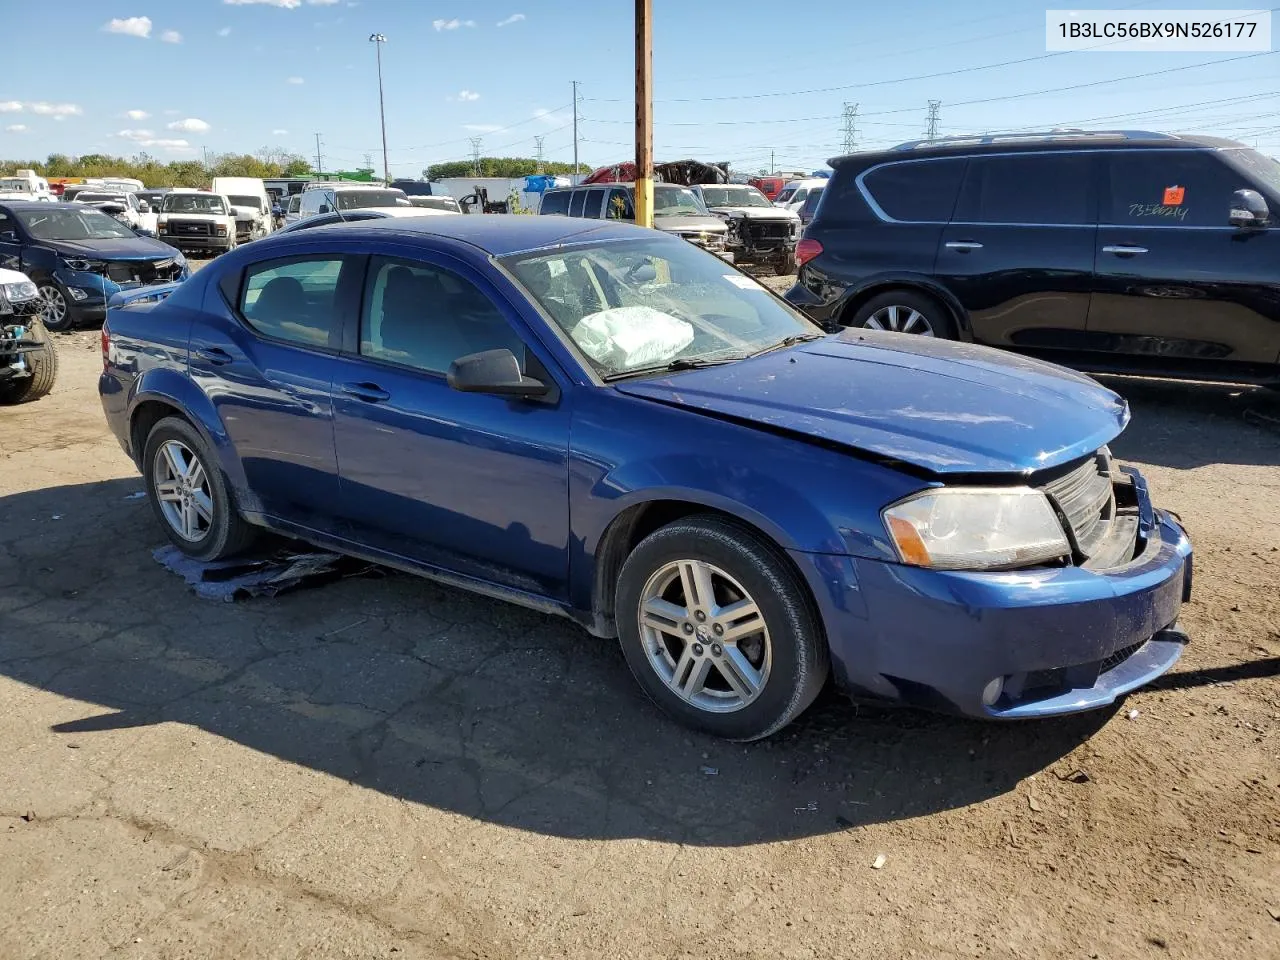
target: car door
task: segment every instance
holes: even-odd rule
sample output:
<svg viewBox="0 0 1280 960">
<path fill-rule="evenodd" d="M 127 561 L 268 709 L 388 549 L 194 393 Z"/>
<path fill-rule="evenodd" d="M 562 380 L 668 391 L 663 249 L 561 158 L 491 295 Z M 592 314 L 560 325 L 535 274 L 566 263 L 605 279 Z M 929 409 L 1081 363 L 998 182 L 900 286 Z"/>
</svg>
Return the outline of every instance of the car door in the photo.
<svg viewBox="0 0 1280 960">
<path fill-rule="evenodd" d="M 1098 349 L 1147 359 L 1194 365 L 1227 362 L 1275 363 L 1280 352 L 1280 236 L 1274 226 L 1241 228 L 1229 226 L 1228 215 L 1234 190 L 1259 187 L 1222 152 L 1209 150 L 1128 150 L 1106 155 L 1106 214 L 1097 238 L 1097 272 L 1087 328 Z"/>
<path fill-rule="evenodd" d="M 951 221 L 943 231 L 935 266 L 936 275 L 958 299 L 969 315 L 974 339 L 987 344 L 1049 349 L 1078 347 L 1084 336 L 1093 279 L 1094 241 L 1097 230 L 1096 160 L 1087 152 L 1044 152 L 970 157 Z"/>
<path fill-rule="evenodd" d="M 479 273 L 449 256 L 414 253 L 414 258 L 374 257 L 370 260 L 357 336 L 351 336 L 335 390 L 335 432 L 344 505 L 356 539 L 414 561 L 538 595 L 561 598 L 567 595 L 568 475 L 569 411 L 560 390 L 537 400 L 456 391 L 446 382 L 448 367 L 458 357 L 488 349 L 511 348 L 527 374 L 552 382 L 549 358 L 524 341 L 514 309 Z"/>
<path fill-rule="evenodd" d="M 334 444 L 331 386 L 336 371 L 344 314 L 357 310 L 364 259 L 333 250 L 263 260 L 227 274 L 208 288 L 203 311 L 192 312 L 189 365 L 192 379 L 210 401 L 242 467 L 249 490 L 267 515 L 328 533 L 341 532 L 339 482 Z"/>
</svg>

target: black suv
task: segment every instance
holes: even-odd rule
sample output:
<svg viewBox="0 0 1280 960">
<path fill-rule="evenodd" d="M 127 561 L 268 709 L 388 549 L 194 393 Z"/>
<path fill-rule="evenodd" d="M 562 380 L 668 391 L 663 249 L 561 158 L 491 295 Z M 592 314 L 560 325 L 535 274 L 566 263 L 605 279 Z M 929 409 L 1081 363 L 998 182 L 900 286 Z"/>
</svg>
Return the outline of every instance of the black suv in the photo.
<svg viewBox="0 0 1280 960">
<path fill-rule="evenodd" d="M 832 159 L 834 174 L 797 250 L 799 277 L 786 299 L 829 328 L 855 326 L 968 340 L 1030 353 L 1089 370 L 1275 383 L 1280 380 L 1280 227 L 1272 211 L 1280 211 L 1280 163 L 1232 140 L 1122 130 L 976 137 L 907 144 L 885 151 Z"/>
</svg>

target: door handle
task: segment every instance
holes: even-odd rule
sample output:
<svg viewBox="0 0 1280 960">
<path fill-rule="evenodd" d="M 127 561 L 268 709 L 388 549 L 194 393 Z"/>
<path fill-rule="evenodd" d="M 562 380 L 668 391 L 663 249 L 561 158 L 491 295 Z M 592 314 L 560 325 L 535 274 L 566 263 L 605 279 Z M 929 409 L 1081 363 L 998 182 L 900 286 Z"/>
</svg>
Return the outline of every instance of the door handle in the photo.
<svg viewBox="0 0 1280 960">
<path fill-rule="evenodd" d="M 983 248 L 983 243 L 972 241 L 949 241 L 944 244 L 947 249 L 954 250 L 961 252 L 969 252 Z"/>
<path fill-rule="evenodd" d="M 218 366 L 230 363 L 234 359 L 230 353 L 218 347 L 206 347 L 197 349 L 196 353 L 198 357 L 213 365 Z"/>
<path fill-rule="evenodd" d="M 1148 253 L 1148 249 L 1140 246 L 1123 244 L 1117 245 L 1107 245 L 1102 248 L 1102 252 L 1121 256 L 1131 256 Z"/>
<path fill-rule="evenodd" d="M 344 394 L 363 401 L 373 403 L 384 402 L 390 399 L 390 394 L 374 383 L 366 382 L 343 383 L 339 388 Z"/>
</svg>

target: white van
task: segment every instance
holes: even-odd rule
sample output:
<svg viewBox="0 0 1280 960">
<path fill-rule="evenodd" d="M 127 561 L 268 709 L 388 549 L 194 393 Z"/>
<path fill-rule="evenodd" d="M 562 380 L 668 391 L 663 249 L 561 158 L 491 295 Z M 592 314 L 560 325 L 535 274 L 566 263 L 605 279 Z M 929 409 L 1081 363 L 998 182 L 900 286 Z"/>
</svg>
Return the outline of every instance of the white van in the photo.
<svg viewBox="0 0 1280 960">
<path fill-rule="evenodd" d="M 830 181 L 825 178 L 808 178 L 790 181 L 773 201 L 774 205 L 797 213 L 804 203 L 811 189 L 826 187 Z"/>
<path fill-rule="evenodd" d="M 237 242 L 237 222 L 228 199 L 215 193 L 188 188 L 175 188 L 164 195 L 158 217 L 157 234 L 159 239 L 183 251 L 219 253 L 235 249 Z"/>
<path fill-rule="evenodd" d="M 242 177 L 215 177 L 212 181 L 212 192 L 228 198 L 233 208 L 236 221 L 237 242 L 246 242 L 266 236 L 274 229 L 271 200 L 261 179 Z"/>
<path fill-rule="evenodd" d="M 320 213 L 384 207 L 411 207 L 410 201 L 402 190 L 385 187 L 379 184 L 323 182 L 310 184 L 302 194 L 299 209 L 299 219 L 305 219 Z"/>
<path fill-rule="evenodd" d="M 46 179 L 39 176 L 31 169 L 18 169 L 14 175 L 0 177 L 0 198 L 15 200 L 28 200 L 56 202 L 58 198 L 52 194 Z"/>
</svg>

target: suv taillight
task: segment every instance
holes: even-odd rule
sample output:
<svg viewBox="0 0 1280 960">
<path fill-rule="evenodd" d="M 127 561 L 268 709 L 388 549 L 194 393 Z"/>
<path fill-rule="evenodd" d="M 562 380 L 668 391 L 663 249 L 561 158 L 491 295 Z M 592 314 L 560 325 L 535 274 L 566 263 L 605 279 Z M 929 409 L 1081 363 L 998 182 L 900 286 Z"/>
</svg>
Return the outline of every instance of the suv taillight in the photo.
<svg viewBox="0 0 1280 960">
<path fill-rule="evenodd" d="M 820 255 L 823 251 L 822 245 L 817 239 L 804 238 L 798 241 L 795 251 L 795 257 L 797 266 L 802 265 Z"/>
<path fill-rule="evenodd" d="M 104 372 L 108 369 L 109 363 L 110 341 L 110 333 L 106 322 L 104 321 L 101 331 L 101 336 L 100 340 L 102 357 Z"/>
</svg>

